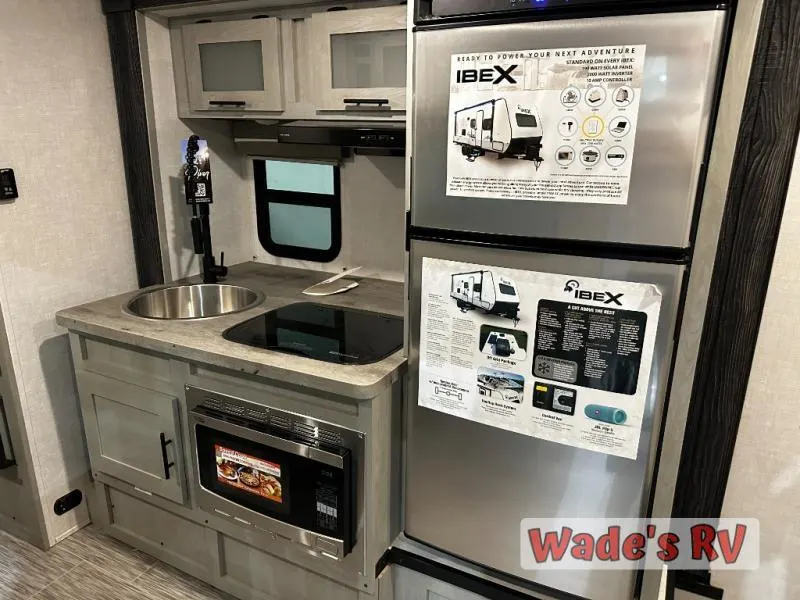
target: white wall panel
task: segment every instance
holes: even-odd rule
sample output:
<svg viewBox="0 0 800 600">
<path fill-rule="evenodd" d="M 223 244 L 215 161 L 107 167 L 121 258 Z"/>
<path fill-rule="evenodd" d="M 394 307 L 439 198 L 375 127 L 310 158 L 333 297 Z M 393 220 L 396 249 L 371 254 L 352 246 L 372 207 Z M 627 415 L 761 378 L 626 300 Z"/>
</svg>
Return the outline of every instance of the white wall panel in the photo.
<svg viewBox="0 0 800 600">
<path fill-rule="evenodd" d="M 86 505 L 59 518 L 51 512 L 54 500 L 87 480 L 88 469 L 66 335 L 53 321 L 56 310 L 135 288 L 136 281 L 126 192 L 105 18 L 97 0 L 5 0 L 0 13 L 0 78 L 6 83 L 0 87 L 0 166 L 14 168 L 21 198 L 0 206 L 0 297 L 4 306 L 11 353 L 49 539 L 51 543 L 87 521 Z"/>
</svg>

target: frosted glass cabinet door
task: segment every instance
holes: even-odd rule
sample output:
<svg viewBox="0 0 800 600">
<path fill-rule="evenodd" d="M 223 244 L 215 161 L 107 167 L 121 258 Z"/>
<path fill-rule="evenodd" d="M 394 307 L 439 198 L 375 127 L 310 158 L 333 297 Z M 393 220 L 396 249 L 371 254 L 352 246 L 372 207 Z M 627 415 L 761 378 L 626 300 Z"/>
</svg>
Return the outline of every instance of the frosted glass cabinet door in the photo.
<svg viewBox="0 0 800 600">
<path fill-rule="evenodd" d="M 276 18 L 214 22 L 188 25 L 181 28 L 186 62 L 190 106 L 194 110 L 215 110 L 280 112 L 284 110 L 280 23 Z"/>
<path fill-rule="evenodd" d="M 313 53 L 315 64 L 316 106 L 318 110 L 355 110 L 372 108 L 379 106 L 392 111 L 405 111 L 406 77 L 406 5 L 374 8 L 317 13 L 311 17 Z M 359 106 L 358 101 L 368 101 Z"/>
</svg>

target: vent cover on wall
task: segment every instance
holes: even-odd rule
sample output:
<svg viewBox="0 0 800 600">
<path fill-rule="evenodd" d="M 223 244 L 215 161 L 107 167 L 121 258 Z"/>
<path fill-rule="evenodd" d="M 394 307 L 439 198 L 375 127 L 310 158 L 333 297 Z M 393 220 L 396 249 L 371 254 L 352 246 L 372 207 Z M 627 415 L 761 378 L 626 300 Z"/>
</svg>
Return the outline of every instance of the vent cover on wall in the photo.
<svg viewBox="0 0 800 600">
<path fill-rule="evenodd" d="M 0 469 L 4 469 L 14 465 L 15 463 L 13 449 L 11 442 L 9 427 L 2 396 L 0 396 Z"/>
</svg>

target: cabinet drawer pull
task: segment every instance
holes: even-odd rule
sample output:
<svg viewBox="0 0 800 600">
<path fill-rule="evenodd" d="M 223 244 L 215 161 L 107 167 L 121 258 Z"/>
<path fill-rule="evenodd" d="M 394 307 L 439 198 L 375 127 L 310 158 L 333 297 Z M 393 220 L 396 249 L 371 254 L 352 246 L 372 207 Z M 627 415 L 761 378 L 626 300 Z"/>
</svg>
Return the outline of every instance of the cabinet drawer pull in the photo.
<svg viewBox="0 0 800 600">
<path fill-rule="evenodd" d="M 223 107 L 246 107 L 246 101 L 220 100 L 210 100 L 208 104 L 212 106 Z"/>
<path fill-rule="evenodd" d="M 167 451 L 167 446 L 173 443 L 173 440 L 167 440 L 165 434 L 161 432 L 160 439 L 162 458 L 164 470 L 165 479 L 168 480 L 170 479 L 170 468 L 176 464 L 173 462 L 169 462 Z"/>
<path fill-rule="evenodd" d="M 388 99 L 346 98 L 343 101 L 346 110 L 358 110 L 387 111 L 391 110 L 390 108 Z"/>
</svg>

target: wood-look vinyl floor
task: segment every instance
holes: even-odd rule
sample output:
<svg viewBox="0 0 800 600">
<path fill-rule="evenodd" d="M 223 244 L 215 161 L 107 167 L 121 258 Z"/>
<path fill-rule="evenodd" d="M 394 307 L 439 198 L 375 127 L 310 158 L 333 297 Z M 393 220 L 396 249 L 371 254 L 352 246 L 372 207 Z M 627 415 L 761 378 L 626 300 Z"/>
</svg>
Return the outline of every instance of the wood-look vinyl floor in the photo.
<svg viewBox="0 0 800 600">
<path fill-rule="evenodd" d="M 46 552 L 0 531 L 0 600 L 231 600 L 231 597 L 132 548 L 100 533 L 88 526 Z"/>
</svg>

